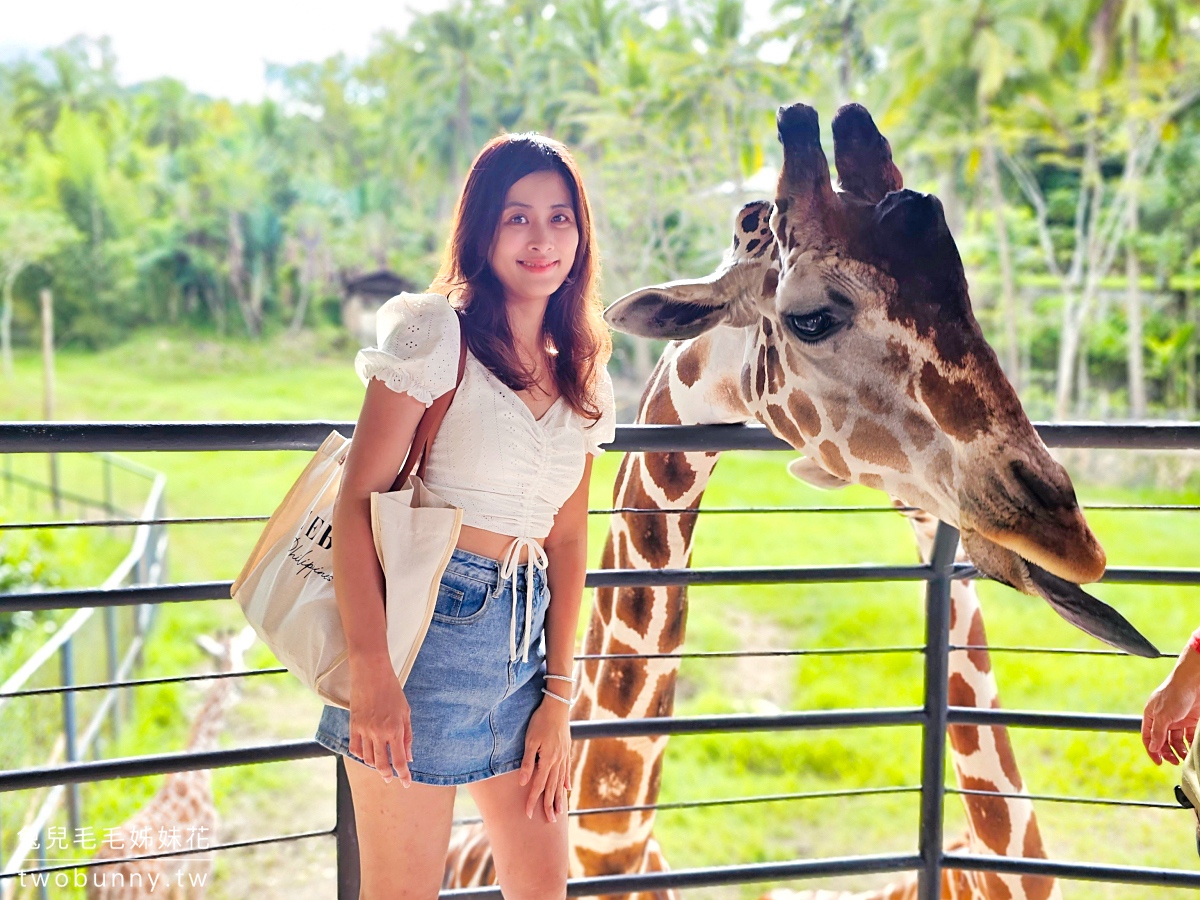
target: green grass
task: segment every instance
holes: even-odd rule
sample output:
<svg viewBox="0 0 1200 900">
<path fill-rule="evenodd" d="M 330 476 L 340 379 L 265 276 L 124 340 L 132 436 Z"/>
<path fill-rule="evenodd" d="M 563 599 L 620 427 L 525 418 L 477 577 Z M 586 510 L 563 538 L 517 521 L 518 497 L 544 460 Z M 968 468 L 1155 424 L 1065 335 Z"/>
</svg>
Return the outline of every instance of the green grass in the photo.
<svg viewBox="0 0 1200 900">
<path fill-rule="evenodd" d="M 180 337 L 142 337 L 105 354 L 59 356 L 59 418 L 100 420 L 345 420 L 354 418 L 362 395 L 347 350 L 316 345 L 196 345 Z M 920 772 L 920 731 L 908 728 L 676 738 L 668 744 L 662 801 L 915 784 Z M 917 645 L 923 641 L 923 594 L 915 583 L 698 588 L 690 593 L 688 650 Z M 912 849 L 916 846 L 916 795 L 884 795 L 662 812 L 655 830 L 673 867 Z M 919 704 L 922 690 L 922 657 L 914 652 L 878 655 L 683 662 L 678 695 L 678 714 Z M 917 550 L 903 518 L 886 513 L 862 515 L 713 515 L 699 520 L 693 563 L 699 566 L 914 562 Z M 1025 781 L 1033 792 L 1170 801 L 1175 772 L 1150 765 L 1136 736 L 1018 730 L 1011 735 Z M 999 654 L 993 656 L 1005 707 L 1139 713 L 1147 694 L 1169 670 L 1169 661 Z M 1192 868 L 1195 862 L 1192 829 L 1184 812 L 1038 804 L 1038 816 L 1050 853 L 1058 858 Z M 304 453 L 137 453 L 137 461 L 168 474 L 167 511 L 174 516 L 268 514 L 308 458 Z M 217 802 L 237 838 L 330 826 L 332 818 L 332 764 L 322 761 L 230 768 L 214 773 Z M 705 506 L 882 505 L 883 495 L 858 487 L 827 495 L 792 480 L 785 473 L 786 453 L 741 453 L 723 457 L 709 486 Z M 1188 514 L 1095 512 L 1088 516 L 1114 565 L 1193 565 L 1200 520 Z M 288 677 L 248 679 L 245 700 L 231 713 L 229 745 L 311 737 L 320 704 Z M 241 621 L 233 601 L 163 605 L 147 655 L 146 677 L 204 670 L 208 665 L 191 638 L 197 633 Z M 171 532 L 170 577 L 174 582 L 234 578 L 261 525 L 176 526 Z M 1056 617 L 1044 603 L 993 584 L 979 586 L 993 645 L 1098 646 Z M 1103 586 L 1093 592 L 1121 610 L 1165 651 L 1178 649 L 1200 617 L 1191 588 Z M 136 723 L 106 755 L 180 750 L 200 687 L 139 688 Z M 220 857 L 211 897 L 236 897 L 268 867 L 274 874 L 266 895 L 284 895 L 289 871 L 316 857 L 327 879 L 333 848 L 323 842 L 297 846 L 292 856 L 263 851 Z M 84 790 L 85 808 L 98 827 L 116 824 L 143 802 L 162 779 L 139 779 L 94 785 Z M 21 357 L 16 388 L 0 399 L 0 419 L 39 419 L 38 361 Z M 1200 502 L 1198 496 L 1161 489 L 1081 486 L 1083 501 Z M 1064 894 L 1076 897 L 1168 897 L 1167 890 L 1068 884 Z M 608 507 L 618 457 L 610 452 L 595 465 L 592 506 Z M 608 521 L 597 515 L 590 524 L 595 566 Z M 762 886 L 696 892 L 707 897 L 758 896 Z M 26 798 L 4 799 L 3 827 L 12 828 Z M 962 829 L 961 809 L 948 799 L 947 835 Z M 271 657 L 260 645 L 251 652 L 250 665 L 270 665 Z M 863 878 L 839 883 L 878 884 L 886 878 Z"/>
</svg>

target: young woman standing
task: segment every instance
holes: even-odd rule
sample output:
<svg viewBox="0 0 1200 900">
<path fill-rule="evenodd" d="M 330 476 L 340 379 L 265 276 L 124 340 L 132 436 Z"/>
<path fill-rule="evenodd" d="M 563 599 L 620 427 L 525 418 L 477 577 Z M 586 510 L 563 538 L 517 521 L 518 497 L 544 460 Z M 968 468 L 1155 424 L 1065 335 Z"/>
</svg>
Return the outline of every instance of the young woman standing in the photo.
<svg viewBox="0 0 1200 900">
<path fill-rule="evenodd" d="M 495 138 L 476 157 L 457 206 L 450 245 L 431 295 L 399 295 L 379 310 L 379 348 L 361 351 L 355 367 L 367 387 L 334 513 L 334 585 L 350 651 L 351 710 L 326 706 L 316 737 L 322 744 L 363 764 L 347 765 L 358 831 L 362 900 L 435 897 L 442 880 L 456 785 L 469 784 L 491 841 L 499 882 L 508 900 L 565 898 L 570 747 L 569 719 L 574 647 L 586 565 L 586 513 L 592 458 L 615 434 L 612 386 L 604 366 L 612 349 L 596 287 L 598 262 L 588 202 L 575 163 L 561 143 L 526 133 Z M 433 620 L 403 689 L 392 671 L 384 631 L 383 578 L 372 542 L 369 514 L 370 492 L 388 490 L 403 461 L 424 408 L 455 385 L 461 327 L 469 346 L 465 373 L 430 452 L 426 481 L 435 492 L 464 511 L 461 535 L 440 585 Z"/>
</svg>

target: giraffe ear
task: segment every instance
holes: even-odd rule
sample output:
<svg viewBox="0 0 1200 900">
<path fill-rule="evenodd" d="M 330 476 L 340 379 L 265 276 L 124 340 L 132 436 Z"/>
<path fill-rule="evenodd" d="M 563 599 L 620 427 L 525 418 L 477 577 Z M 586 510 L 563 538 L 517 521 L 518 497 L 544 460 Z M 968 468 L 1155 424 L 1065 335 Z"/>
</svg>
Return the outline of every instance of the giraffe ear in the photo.
<svg viewBox="0 0 1200 900">
<path fill-rule="evenodd" d="M 642 337 L 670 339 L 686 339 L 695 337 L 717 326 L 745 327 L 758 321 L 759 316 L 752 299 L 743 288 L 742 267 L 729 266 L 704 279 L 675 281 L 639 289 L 623 296 L 608 307 L 604 314 L 605 321 L 616 330 Z"/>
<path fill-rule="evenodd" d="M 238 633 L 234 640 L 234 645 L 242 654 L 252 646 L 257 638 L 257 634 L 253 626 L 247 625 Z"/>
<path fill-rule="evenodd" d="M 217 658 L 221 658 L 225 654 L 225 650 L 222 644 L 207 634 L 198 634 L 195 638 L 196 643 L 207 653 Z"/>
<path fill-rule="evenodd" d="M 814 487 L 824 490 L 833 490 L 843 488 L 851 483 L 824 470 L 810 457 L 801 457 L 792 461 L 787 467 L 790 475 Z"/>
</svg>

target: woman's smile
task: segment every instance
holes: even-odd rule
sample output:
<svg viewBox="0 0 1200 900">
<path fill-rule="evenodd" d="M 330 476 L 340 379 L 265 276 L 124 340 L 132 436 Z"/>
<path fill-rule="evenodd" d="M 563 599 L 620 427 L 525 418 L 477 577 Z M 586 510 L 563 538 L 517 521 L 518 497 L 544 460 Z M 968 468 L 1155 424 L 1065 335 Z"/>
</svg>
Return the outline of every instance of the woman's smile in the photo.
<svg viewBox="0 0 1200 900">
<path fill-rule="evenodd" d="M 558 260 L 518 260 L 518 264 L 531 271 L 537 273 L 544 273 L 558 266 Z"/>
</svg>

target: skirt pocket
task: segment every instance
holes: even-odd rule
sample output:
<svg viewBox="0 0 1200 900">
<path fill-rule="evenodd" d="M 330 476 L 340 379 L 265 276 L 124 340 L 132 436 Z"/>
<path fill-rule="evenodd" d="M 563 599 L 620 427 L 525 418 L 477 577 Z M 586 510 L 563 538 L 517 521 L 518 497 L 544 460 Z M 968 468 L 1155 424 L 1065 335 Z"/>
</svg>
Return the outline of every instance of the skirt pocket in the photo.
<svg viewBox="0 0 1200 900">
<path fill-rule="evenodd" d="M 440 583 L 433 615 L 434 620 L 449 624 L 467 624 L 483 616 L 487 609 L 491 593 L 490 587 L 479 581 L 447 572 Z"/>
</svg>

